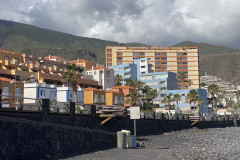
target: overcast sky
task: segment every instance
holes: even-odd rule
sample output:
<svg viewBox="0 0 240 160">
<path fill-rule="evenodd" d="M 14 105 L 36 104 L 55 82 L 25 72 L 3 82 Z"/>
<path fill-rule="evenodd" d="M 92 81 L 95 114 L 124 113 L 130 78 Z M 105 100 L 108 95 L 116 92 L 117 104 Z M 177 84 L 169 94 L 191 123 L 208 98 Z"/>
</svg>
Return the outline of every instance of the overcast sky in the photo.
<svg viewBox="0 0 240 160">
<path fill-rule="evenodd" d="M 169 46 L 187 40 L 197 42 L 204 42 L 219 45 L 223 45 L 240 49 L 240 0 L 0 0 L 0 19 L 8 20 L 30 24 L 40 27 L 63 32 L 79 36 L 92 37 L 106 40 L 110 40 L 120 42 L 138 42 L 156 46 Z"/>
</svg>

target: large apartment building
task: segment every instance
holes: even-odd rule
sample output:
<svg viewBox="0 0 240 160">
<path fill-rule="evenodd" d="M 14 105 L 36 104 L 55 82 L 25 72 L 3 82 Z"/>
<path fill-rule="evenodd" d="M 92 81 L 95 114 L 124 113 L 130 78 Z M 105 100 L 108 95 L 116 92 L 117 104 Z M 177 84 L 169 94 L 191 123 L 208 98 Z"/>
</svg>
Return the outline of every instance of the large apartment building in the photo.
<svg viewBox="0 0 240 160">
<path fill-rule="evenodd" d="M 148 47 L 150 46 L 144 47 L 138 47 L 118 46 L 106 46 L 106 67 L 122 64 L 133 63 L 135 59 L 144 58 L 148 58 L 148 62 L 152 65 L 152 70 L 156 72 L 166 71 L 175 72 L 178 77 L 181 73 L 185 73 L 186 77 L 185 82 L 183 83 L 179 81 L 180 88 L 184 88 L 195 89 L 199 88 L 199 56 L 197 47 Z M 194 83 L 190 86 L 188 86 L 187 81 L 190 80 Z"/>
</svg>

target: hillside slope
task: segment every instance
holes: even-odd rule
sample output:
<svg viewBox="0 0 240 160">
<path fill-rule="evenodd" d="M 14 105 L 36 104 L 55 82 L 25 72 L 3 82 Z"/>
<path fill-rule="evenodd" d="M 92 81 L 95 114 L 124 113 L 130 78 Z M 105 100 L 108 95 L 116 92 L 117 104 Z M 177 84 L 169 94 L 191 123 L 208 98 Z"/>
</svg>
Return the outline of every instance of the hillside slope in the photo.
<svg viewBox="0 0 240 160">
<path fill-rule="evenodd" d="M 105 46 L 118 46 L 122 45 L 137 46 L 147 46 L 140 43 L 129 43 L 127 44 L 110 41 L 103 40 L 92 38 L 80 37 L 64 33 L 49 30 L 40 28 L 30 25 L 23 24 L 4 20 L 0 20 L 0 48 L 8 50 L 15 50 L 24 53 L 32 54 L 40 56 L 56 55 L 70 60 L 72 59 L 83 58 L 95 62 L 102 64 L 105 64 Z M 197 43 L 189 41 L 185 41 L 173 46 L 195 46 L 199 47 L 200 57 L 200 74 L 202 75 L 206 72 L 211 75 L 215 75 L 228 81 L 233 81 L 240 82 L 240 62 L 240 50 L 237 50 L 230 48 L 222 46 L 217 46 L 205 43 Z"/>
<path fill-rule="evenodd" d="M 20 52 L 41 56 L 56 55 L 67 59 L 71 59 L 82 58 L 102 64 L 105 64 L 105 47 L 109 45 L 117 46 L 122 45 L 127 45 L 125 44 L 111 41 L 107 41 L 93 38 L 80 37 L 64 33 L 49 30 L 40 28 L 30 25 L 23 24 L 4 20 L 0 20 L 0 48 L 4 49 L 22 51 Z M 139 43 L 131 43 L 131 45 L 144 45 Z"/>
</svg>

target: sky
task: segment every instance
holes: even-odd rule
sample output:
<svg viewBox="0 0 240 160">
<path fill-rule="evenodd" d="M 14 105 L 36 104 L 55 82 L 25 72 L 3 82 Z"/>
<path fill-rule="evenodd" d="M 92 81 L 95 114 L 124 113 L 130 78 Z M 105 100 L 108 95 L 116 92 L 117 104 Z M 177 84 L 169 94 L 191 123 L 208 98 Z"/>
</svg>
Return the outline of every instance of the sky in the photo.
<svg viewBox="0 0 240 160">
<path fill-rule="evenodd" d="M 137 42 L 155 46 L 169 46 L 183 41 L 204 42 L 219 45 L 227 46 L 233 48 L 240 49 L 240 0 L 0 0 L 0 19 L 7 20 L 29 24 L 44 28 L 67 33 L 79 36 L 89 37 L 120 42 Z"/>
</svg>

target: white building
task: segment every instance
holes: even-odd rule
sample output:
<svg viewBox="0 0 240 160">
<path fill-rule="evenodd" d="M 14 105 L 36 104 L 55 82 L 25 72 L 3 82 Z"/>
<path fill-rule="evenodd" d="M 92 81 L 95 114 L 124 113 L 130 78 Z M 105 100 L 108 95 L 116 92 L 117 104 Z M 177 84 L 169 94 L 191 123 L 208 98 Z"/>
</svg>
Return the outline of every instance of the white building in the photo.
<svg viewBox="0 0 240 160">
<path fill-rule="evenodd" d="M 36 102 L 34 99 L 44 98 L 46 99 L 50 99 L 50 102 L 55 104 L 57 100 L 57 90 L 56 86 L 52 84 L 40 83 L 24 83 L 24 98 L 32 98 L 30 99 L 24 99 L 24 104 L 32 104 Z"/>
<path fill-rule="evenodd" d="M 71 88 L 69 87 L 57 87 L 57 101 L 60 102 L 75 102 L 75 94 L 72 90 L 71 92 Z M 83 90 L 82 88 L 78 88 L 77 93 L 77 103 L 79 106 L 83 106 Z"/>
<path fill-rule="evenodd" d="M 107 90 L 105 89 L 114 87 L 114 71 L 111 69 L 106 68 L 102 66 L 98 66 L 100 67 L 96 67 L 88 70 L 87 69 L 86 78 L 89 79 L 93 80 L 98 81 L 98 84 L 103 86 L 103 90 Z"/>
</svg>

